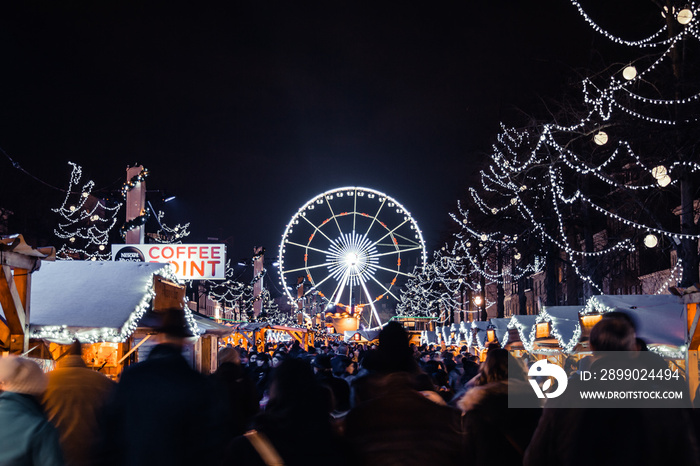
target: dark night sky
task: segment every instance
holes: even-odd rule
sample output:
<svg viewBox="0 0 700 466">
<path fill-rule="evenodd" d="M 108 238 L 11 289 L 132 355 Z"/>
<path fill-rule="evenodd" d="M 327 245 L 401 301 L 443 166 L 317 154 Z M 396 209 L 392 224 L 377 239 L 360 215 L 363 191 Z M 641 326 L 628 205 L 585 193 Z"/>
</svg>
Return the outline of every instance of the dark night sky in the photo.
<svg viewBox="0 0 700 466">
<path fill-rule="evenodd" d="M 556 96 L 576 68 L 587 66 L 592 34 L 567 0 L 479 2 L 270 2 L 26 1 L 0 6 L 0 145 L 22 168 L 49 185 L 65 188 L 70 174 L 69 160 L 79 164 L 100 189 L 117 189 L 125 179 L 126 166 L 139 162 L 151 171 L 146 187 L 177 196 L 177 200 L 164 206 L 166 223 L 191 222 L 191 243 L 206 241 L 207 236 L 228 239 L 230 257 L 250 257 L 256 244 L 275 252 L 287 220 L 305 201 L 328 189 L 352 184 L 381 190 L 400 201 L 415 216 L 431 249 L 438 245 L 450 221 L 448 215 L 473 179 L 502 119 L 508 124 L 514 108 L 535 109 L 540 97 Z M 49 208 L 59 206 L 64 196 L 12 167 L 6 157 L 0 157 L 0 205 L 14 210 L 13 228 L 28 237 L 41 236 L 41 229 L 56 224 Z M 148 195 L 158 209 L 157 194 Z"/>
</svg>

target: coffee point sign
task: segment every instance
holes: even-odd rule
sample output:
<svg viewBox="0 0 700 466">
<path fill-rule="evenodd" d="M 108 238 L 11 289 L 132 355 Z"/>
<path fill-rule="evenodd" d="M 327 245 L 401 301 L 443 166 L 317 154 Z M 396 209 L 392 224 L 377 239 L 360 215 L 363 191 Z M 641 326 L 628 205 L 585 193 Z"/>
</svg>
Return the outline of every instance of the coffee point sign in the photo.
<svg viewBox="0 0 700 466">
<path fill-rule="evenodd" d="M 178 278 L 188 280 L 197 279 L 225 280 L 225 245 L 221 244 L 126 244 L 124 245 L 112 245 L 111 249 L 113 261 L 128 261 L 166 263 L 173 264 L 175 273 Z"/>
</svg>

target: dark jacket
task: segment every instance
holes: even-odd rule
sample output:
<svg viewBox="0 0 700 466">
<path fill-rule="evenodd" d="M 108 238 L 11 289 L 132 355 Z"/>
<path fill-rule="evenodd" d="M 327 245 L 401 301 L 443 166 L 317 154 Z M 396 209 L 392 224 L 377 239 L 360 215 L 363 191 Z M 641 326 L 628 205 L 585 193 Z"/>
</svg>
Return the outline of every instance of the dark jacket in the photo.
<svg viewBox="0 0 700 466">
<path fill-rule="evenodd" d="M 105 441 L 109 455 L 109 464 L 125 464 L 131 466 L 160 464 L 179 465 L 207 464 L 212 460 L 220 444 L 218 435 L 220 430 L 215 413 L 217 406 L 213 389 L 207 378 L 190 367 L 177 346 L 162 344 L 153 348 L 146 360 L 128 368 L 124 371 L 115 391 L 115 395 L 108 405 L 105 420 Z"/>
<path fill-rule="evenodd" d="M 38 401 L 33 396 L 4 391 L 0 396 L 0 450 L 0 465 L 25 466 L 39 465 L 46 466 L 56 466 L 64 464 L 62 453 L 59 442 L 59 434 L 52 424 L 47 419 Z"/>
<path fill-rule="evenodd" d="M 444 466 L 463 464 L 463 438 L 460 425 L 460 413 L 452 408 L 436 404 L 412 388 L 412 375 L 404 372 L 399 372 L 386 375 L 376 375 L 365 381 L 360 403 L 349 412 L 345 419 L 345 435 L 348 442 L 358 456 L 355 465 L 399 465 L 408 466 L 415 465 L 438 464 Z"/>
<path fill-rule="evenodd" d="M 569 378 L 567 389 L 562 396 L 548 400 L 537 428 L 525 455 L 524 464 L 528 466 L 551 464 L 566 466 L 612 465 L 629 464 L 639 465 L 680 464 L 687 466 L 700 466 L 697 444 L 687 408 L 662 408 L 616 407 L 625 405 L 624 401 L 608 400 L 598 402 L 602 408 L 567 408 L 561 406 L 572 406 L 579 391 L 591 389 L 589 385 L 582 382 L 577 374 Z M 593 363 L 591 370 L 606 366 L 609 361 L 606 357 Z M 625 389 L 627 384 L 637 382 L 616 382 L 616 386 Z M 621 367 L 618 363 L 613 367 Z"/>
<path fill-rule="evenodd" d="M 541 413 L 541 408 L 508 408 L 508 394 L 516 391 L 529 394 L 534 398 L 531 387 L 525 381 L 514 381 L 508 382 L 495 382 L 471 388 L 458 402 L 459 407 L 464 411 L 463 420 L 466 442 L 466 456 L 464 464 L 482 466 L 497 464 L 505 466 L 510 465 L 522 465 L 523 455 L 537 426 Z"/>
<path fill-rule="evenodd" d="M 231 362 L 227 362 L 220 365 L 211 377 L 218 395 L 224 403 L 225 412 L 219 414 L 226 419 L 225 427 L 227 439 L 242 435 L 245 433 L 259 409 L 258 397 L 255 384 L 242 366 Z"/>
</svg>

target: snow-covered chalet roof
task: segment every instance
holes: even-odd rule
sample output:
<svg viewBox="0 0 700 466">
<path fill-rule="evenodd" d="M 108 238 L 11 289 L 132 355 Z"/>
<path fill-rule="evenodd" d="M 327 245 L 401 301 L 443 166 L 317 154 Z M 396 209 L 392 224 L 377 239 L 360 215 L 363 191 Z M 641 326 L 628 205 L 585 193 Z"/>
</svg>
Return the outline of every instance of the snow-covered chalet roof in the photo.
<svg viewBox="0 0 700 466">
<path fill-rule="evenodd" d="M 680 297 L 672 295 L 595 295 L 588 300 L 584 310 L 585 314 L 597 312 L 603 313 L 614 311 L 625 312 L 635 321 L 637 336 L 641 338 L 649 345 L 662 345 L 680 348 L 686 344 L 687 336 L 687 308 Z"/>
<path fill-rule="evenodd" d="M 85 261 L 58 261 L 43 263 L 41 268 L 32 275 L 30 311 L 30 337 L 43 338 L 60 342 L 69 342 L 76 338 L 83 342 L 110 341 L 124 341 L 131 335 L 148 308 L 154 295 L 154 274 L 176 283 L 170 264 L 141 262 Z M 185 313 L 194 333 L 198 333 L 190 311 L 186 308 Z"/>
</svg>

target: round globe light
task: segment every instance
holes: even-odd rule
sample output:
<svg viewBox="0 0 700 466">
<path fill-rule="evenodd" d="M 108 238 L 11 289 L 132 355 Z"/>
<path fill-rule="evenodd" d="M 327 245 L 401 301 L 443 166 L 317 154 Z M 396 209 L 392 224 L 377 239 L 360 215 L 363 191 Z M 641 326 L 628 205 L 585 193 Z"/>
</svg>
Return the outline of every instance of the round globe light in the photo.
<svg viewBox="0 0 700 466">
<path fill-rule="evenodd" d="M 664 175 L 664 176 L 658 179 L 657 182 L 658 183 L 660 187 L 665 187 L 669 185 L 672 181 L 671 177 L 668 175 Z"/>
<path fill-rule="evenodd" d="M 685 25 L 689 24 L 693 18 L 693 14 L 691 10 L 686 8 L 679 11 L 676 17 L 677 20 L 680 24 Z"/>
<path fill-rule="evenodd" d="M 626 80 L 630 80 L 634 79 L 637 75 L 637 71 L 635 67 L 631 65 L 629 66 L 628 66 L 624 69 L 622 74 L 623 76 Z"/>
<path fill-rule="evenodd" d="M 594 143 L 600 146 L 605 145 L 608 141 L 608 137 L 607 133 L 603 131 L 600 131 L 594 135 Z"/>
<path fill-rule="evenodd" d="M 658 244 L 658 239 L 655 235 L 650 233 L 645 236 L 644 241 L 644 245 L 648 248 L 653 248 L 657 246 Z"/>
<path fill-rule="evenodd" d="M 652 171 L 652 176 L 656 179 L 658 180 L 668 175 L 666 167 L 662 165 L 658 166 L 653 168 Z"/>
</svg>

